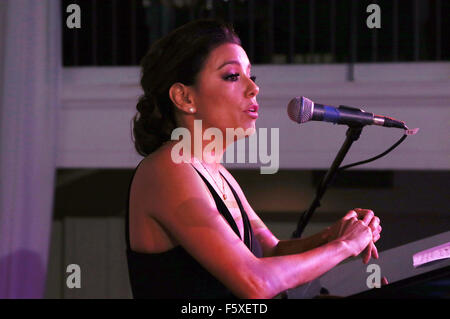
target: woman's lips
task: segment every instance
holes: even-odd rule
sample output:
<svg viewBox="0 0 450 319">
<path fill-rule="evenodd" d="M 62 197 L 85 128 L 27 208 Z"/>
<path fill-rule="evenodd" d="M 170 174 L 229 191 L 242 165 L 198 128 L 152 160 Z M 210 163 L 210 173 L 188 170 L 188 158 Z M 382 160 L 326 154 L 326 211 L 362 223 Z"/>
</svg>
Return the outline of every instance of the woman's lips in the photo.
<svg viewBox="0 0 450 319">
<path fill-rule="evenodd" d="M 255 119 L 258 118 L 258 114 L 257 111 L 255 111 L 247 110 L 246 113 L 251 117 Z"/>
<path fill-rule="evenodd" d="M 258 118 L 258 110 L 259 106 L 256 104 L 252 105 L 245 111 L 250 117 L 251 117 L 255 119 Z"/>
</svg>

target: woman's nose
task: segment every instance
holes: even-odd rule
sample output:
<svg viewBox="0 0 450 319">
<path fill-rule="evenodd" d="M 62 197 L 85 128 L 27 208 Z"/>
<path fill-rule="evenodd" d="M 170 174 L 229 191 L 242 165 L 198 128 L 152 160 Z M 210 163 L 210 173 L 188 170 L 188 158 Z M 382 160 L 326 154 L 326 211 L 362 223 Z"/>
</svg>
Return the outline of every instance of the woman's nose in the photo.
<svg viewBox="0 0 450 319">
<path fill-rule="evenodd" d="M 247 92 L 248 96 L 253 97 L 257 95 L 258 95 L 259 91 L 259 87 L 254 81 L 249 78 L 248 77 L 249 84 L 247 90 Z"/>
</svg>

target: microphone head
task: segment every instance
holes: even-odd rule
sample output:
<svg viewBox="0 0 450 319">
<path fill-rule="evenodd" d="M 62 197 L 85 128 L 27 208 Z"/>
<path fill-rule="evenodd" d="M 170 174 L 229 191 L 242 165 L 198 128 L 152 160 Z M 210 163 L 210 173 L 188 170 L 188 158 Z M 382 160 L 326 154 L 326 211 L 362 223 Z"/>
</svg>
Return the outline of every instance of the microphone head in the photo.
<svg viewBox="0 0 450 319">
<path fill-rule="evenodd" d="M 289 102 L 287 110 L 288 115 L 290 119 L 298 123 L 303 123 L 311 120 L 313 115 L 314 107 L 314 102 L 304 97 L 296 97 Z"/>
</svg>

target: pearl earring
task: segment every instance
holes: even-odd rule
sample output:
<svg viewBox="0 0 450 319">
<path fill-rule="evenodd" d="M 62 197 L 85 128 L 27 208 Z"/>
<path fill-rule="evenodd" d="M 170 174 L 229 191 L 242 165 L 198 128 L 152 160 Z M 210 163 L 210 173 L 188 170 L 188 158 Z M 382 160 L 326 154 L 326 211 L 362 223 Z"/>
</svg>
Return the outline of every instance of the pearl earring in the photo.
<svg viewBox="0 0 450 319">
<path fill-rule="evenodd" d="M 195 112 L 195 108 L 194 107 L 190 107 L 189 110 L 190 113 L 194 113 Z"/>
</svg>

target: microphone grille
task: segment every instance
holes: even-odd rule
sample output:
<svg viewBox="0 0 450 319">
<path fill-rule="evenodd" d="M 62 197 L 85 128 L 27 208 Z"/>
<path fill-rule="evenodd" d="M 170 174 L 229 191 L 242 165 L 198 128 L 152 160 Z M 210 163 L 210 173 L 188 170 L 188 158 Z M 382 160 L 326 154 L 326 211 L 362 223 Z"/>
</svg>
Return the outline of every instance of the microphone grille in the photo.
<svg viewBox="0 0 450 319">
<path fill-rule="evenodd" d="M 314 102 L 304 97 L 296 97 L 291 100 L 288 105 L 287 112 L 290 119 L 298 123 L 303 123 L 308 121 L 312 119 L 314 106 Z"/>
</svg>

